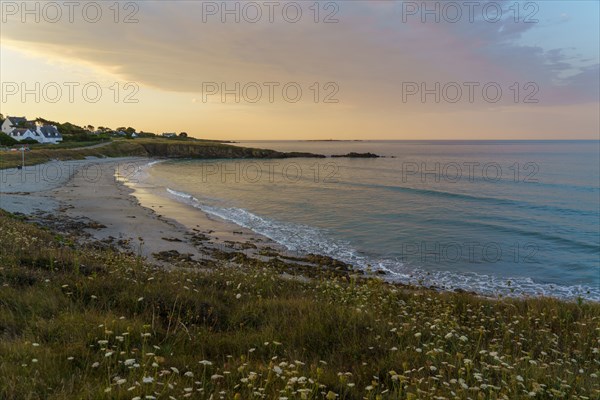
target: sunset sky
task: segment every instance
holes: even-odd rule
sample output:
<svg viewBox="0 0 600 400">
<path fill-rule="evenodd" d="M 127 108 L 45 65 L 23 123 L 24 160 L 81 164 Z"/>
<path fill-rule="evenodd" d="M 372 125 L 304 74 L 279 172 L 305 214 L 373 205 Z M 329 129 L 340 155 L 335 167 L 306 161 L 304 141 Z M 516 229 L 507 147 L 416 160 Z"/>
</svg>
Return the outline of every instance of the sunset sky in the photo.
<svg viewBox="0 0 600 400">
<path fill-rule="evenodd" d="M 595 1 L 557 1 L 511 2 L 480 2 L 472 11 L 457 2 L 463 15 L 457 18 L 456 10 L 433 1 L 427 4 L 440 7 L 440 21 L 422 11 L 422 2 L 368 1 L 320 2 L 318 16 L 313 1 L 254 3 L 227 2 L 229 8 L 239 7 L 239 23 L 234 14 L 224 14 L 222 2 L 168 1 L 121 2 L 118 8 L 110 1 L 101 3 L 102 16 L 96 18 L 96 7 L 78 1 L 70 22 L 69 8 L 59 1 L 56 9 L 45 6 L 47 2 L 28 2 L 31 14 L 24 14 L 22 2 L 2 1 L 1 47 L 2 114 L 39 117 L 82 125 L 127 126 L 154 133 L 187 131 L 194 137 L 227 139 L 599 139 L 599 99 L 599 3 Z M 96 103 L 85 99 L 82 87 L 87 84 L 92 99 L 98 84 L 103 93 Z M 231 93 L 222 98 L 221 83 L 233 92 L 239 81 L 239 103 Z M 433 90 L 439 81 L 439 103 L 434 92 L 421 97 L 422 84 Z M 38 81 L 41 91 L 22 96 L 22 83 L 33 92 Z M 502 18 L 495 22 L 498 3 L 503 5 Z M 62 87 L 62 97 L 57 99 L 55 88 Z M 494 103 L 497 87 L 503 94 Z M 68 84 L 74 89 L 71 103 Z"/>
</svg>

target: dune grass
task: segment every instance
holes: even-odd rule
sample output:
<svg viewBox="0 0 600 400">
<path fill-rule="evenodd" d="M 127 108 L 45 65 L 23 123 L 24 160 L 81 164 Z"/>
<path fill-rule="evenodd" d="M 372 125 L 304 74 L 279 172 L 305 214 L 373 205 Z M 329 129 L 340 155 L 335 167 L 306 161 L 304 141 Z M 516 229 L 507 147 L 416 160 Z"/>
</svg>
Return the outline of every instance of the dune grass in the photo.
<svg viewBox="0 0 600 400">
<path fill-rule="evenodd" d="M 0 213 L 0 398 L 5 399 L 185 399 L 364 399 L 597 399 L 600 395 L 600 305 L 583 302 L 567 303 L 551 299 L 487 300 L 467 294 L 437 293 L 426 289 L 414 290 L 389 285 L 377 279 L 325 276 L 310 281 L 284 278 L 266 263 L 246 261 L 244 265 L 225 265 L 209 270 L 160 270 L 131 255 L 75 245 L 72 241 L 5 213 Z"/>
</svg>

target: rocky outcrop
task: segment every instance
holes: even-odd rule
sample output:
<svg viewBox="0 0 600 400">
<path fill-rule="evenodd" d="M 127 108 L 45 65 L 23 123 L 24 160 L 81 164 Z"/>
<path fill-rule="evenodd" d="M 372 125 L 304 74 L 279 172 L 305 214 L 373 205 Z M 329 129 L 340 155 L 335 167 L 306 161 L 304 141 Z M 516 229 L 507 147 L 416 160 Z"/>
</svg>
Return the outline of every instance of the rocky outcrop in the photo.
<svg viewBox="0 0 600 400">
<path fill-rule="evenodd" d="M 337 158 L 379 158 L 380 156 L 376 154 L 370 153 L 362 153 L 350 152 L 350 153 L 343 155 L 333 155 L 330 157 Z"/>
</svg>

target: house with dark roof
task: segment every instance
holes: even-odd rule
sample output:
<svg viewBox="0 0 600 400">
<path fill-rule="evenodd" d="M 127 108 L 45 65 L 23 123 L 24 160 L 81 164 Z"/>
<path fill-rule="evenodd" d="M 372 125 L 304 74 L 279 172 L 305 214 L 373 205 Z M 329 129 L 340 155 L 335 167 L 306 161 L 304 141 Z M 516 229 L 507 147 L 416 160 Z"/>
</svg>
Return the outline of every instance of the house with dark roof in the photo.
<svg viewBox="0 0 600 400">
<path fill-rule="evenodd" d="M 8 136 L 9 136 L 18 141 L 23 141 L 21 140 L 29 139 L 38 140 L 38 138 L 36 132 L 28 128 L 13 128 Z"/>
<path fill-rule="evenodd" d="M 9 115 L 3 123 L 1 127 L 2 132 L 19 141 L 27 139 L 32 139 L 42 143 L 55 144 L 63 140 L 62 136 L 55 125 L 47 125 L 40 121 L 29 121 L 24 117 L 10 117 Z"/>
<path fill-rule="evenodd" d="M 50 143 L 55 144 L 62 141 L 62 136 L 58 130 L 55 125 L 44 125 L 42 126 L 38 126 L 36 131 L 40 136 L 41 140 L 37 139 L 40 143 Z"/>
<path fill-rule="evenodd" d="M 12 117 L 8 116 L 3 123 L 1 127 L 2 132 L 10 136 L 10 134 L 14 129 L 21 128 L 27 128 L 31 125 L 25 117 Z"/>
</svg>

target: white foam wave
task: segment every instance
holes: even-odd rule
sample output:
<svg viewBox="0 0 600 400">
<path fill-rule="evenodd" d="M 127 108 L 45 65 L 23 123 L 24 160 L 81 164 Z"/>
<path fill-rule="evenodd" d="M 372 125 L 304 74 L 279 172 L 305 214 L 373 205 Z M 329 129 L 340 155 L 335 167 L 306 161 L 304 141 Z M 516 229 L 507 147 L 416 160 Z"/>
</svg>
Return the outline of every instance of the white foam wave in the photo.
<svg viewBox="0 0 600 400">
<path fill-rule="evenodd" d="M 167 188 L 167 192 L 177 199 L 204 212 L 234 223 L 271 239 L 284 246 L 290 251 L 303 255 L 311 253 L 329 256 L 363 269 L 381 269 L 389 273 L 388 278 L 393 281 L 435 287 L 448 290 L 461 289 L 467 291 L 473 291 L 484 295 L 513 297 L 530 296 L 547 296 L 565 299 L 575 299 L 580 297 L 595 301 L 600 301 L 600 289 L 582 285 L 574 286 L 566 286 L 536 283 L 530 278 L 503 278 L 470 272 L 426 271 L 420 268 L 406 265 L 398 260 L 388 258 L 384 259 L 364 256 L 360 254 L 347 243 L 334 240 L 323 230 L 306 225 L 286 223 L 259 216 L 240 208 L 226 208 L 211 206 L 203 203 L 190 194 Z"/>
<path fill-rule="evenodd" d="M 142 186 L 146 184 L 149 177 L 149 171 L 151 167 L 157 164 L 162 163 L 168 160 L 164 159 L 156 160 L 150 161 L 140 165 L 138 162 L 127 163 L 123 163 L 123 165 L 119 165 L 117 171 L 116 175 L 119 180 L 133 187 Z"/>
</svg>

